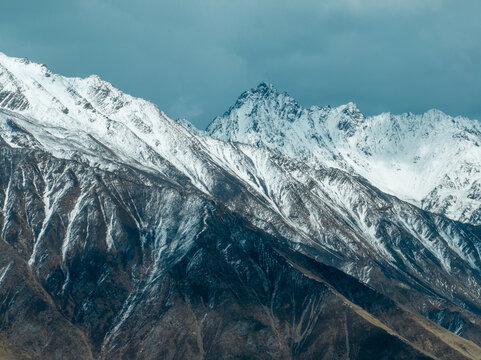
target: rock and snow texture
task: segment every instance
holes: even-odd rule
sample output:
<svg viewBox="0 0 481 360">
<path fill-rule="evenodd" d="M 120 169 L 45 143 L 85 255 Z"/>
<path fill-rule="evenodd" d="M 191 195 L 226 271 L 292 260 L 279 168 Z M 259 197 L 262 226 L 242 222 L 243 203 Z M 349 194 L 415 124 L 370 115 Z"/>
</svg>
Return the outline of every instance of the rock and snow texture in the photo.
<svg viewBox="0 0 481 360">
<path fill-rule="evenodd" d="M 262 83 L 255 88 L 242 94 L 234 105 L 222 116 L 215 119 L 208 129 L 208 133 L 218 139 L 265 146 L 293 158 L 302 159 L 315 166 L 334 167 L 355 173 L 365 178 L 381 190 L 428 210 L 445 215 L 453 219 L 478 225 L 481 221 L 481 123 L 462 117 L 451 117 L 438 110 L 430 110 L 422 115 L 410 114 L 395 115 L 388 113 L 365 117 L 353 103 L 336 107 L 312 107 L 306 110 L 285 93 L 280 93 L 270 84 Z"/>
<path fill-rule="evenodd" d="M 382 190 L 449 217 L 475 223 L 479 199 L 477 188 L 481 155 L 478 142 L 480 128 L 476 122 L 460 118 L 453 119 L 437 111 L 431 111 L 421 116 L 412 115 L 364 117 L 352 103 L 336 108 L 331 107 L 303 109 L 291 98 L 265 83 L 243 94 L 230 110 L 211 124 L 208 131 L 215 139 L 200 131 L 191 132 L 186 121 L 174 121 L 151 103 L 127 95 L 95 76 L 84 79 L 63 77 L 52 73 L 46 67 L 24 60 L 0 55 L 1 102 L 0 123 L 3 139 L 12 147 L 40 149 L 60 158 L 84 162 L 109 171 L 125 165 L 179 183 L 188 181 L 203 193 L 223 201 L 232 209 L 243 212 L 238 203 L 252 209 L 247 212 L 253 221 L 268 224 L 275 218 L 296 230 L 292 239 L 298 242 L 315 242 L 332 251 L 340 248 L 339 239 L 331 240 L 325 218 L 353 217 L 357 240 L 353 246 L 348 236 L 341 237 L 343 245 L 354 256 L 364 242 L 391 261 L 393 257 L 387 252 L 385 243 L 375 238 L 374 217 L 366 217 L 367 208 L 360 210 L 359 202 L 363 195 L 362 186 L 347 180 L 337 181 L 327 179 L 340 177 L 331 168 L 338 168 L 364 177 Z M 475 269 L 479 269 L 479 250 L 475 244 L 467 246 L 464 242 L 452 249 Z M 441 250 L 432 251 L 448 271 L 452 260 Z M 254 196 L 262 205 L 239 200 L 239 188 Z M 415 233 L 415 227 L 403 216 L 396 222 L 409 233 Z M 49 215 L 54 201 L 45 197 L 46 210 Z M 432 247 L 432 241 L 420 236 L 424 248 Z M 286 230 L 282 226 L 275 229 L 283 235 Z M 29 263 L 35 263 L 35 250 Z"/>
<path fill-rule="evenodd" d="M 453 219 L 476 224 L 481 223 L 481 125 L 476 121 L 460 117 L 453 118 L 433 109 L 421 115 L 408 114 L 394 115 L 387 113 L 366 118 L 352 103 L 335 108 L 327 107 L 303 108 L 286 94 L 280 93 L 269 84 L 261 83 L 258 87 L 242 94 L 236 103 L 225 115 L 214 120 L 207 132 L 218 140 L 239 142 L 257 146 L 262 145 L 290 157 L 303 160 L 314 166 L 335 167 L 360 175 L 382 190 L 430 211 L 445 215 Z M 0 108 L 4 109 L 4 117 L 10 110 L 20 115 L 15 123 L 33 134 L 39 145 L 56 156 L 67 158 L 78 157 L 96 162 L 105 157 L 104 166 L 112 166 L 113 162 L 125 163 L 157 172 L 165 172 L 166 161 L 188 176 L 202 190 L 209 192 L 210 173 L 205 164 L 205 158 L 199 159 L 199 151 L 211 156 L 212 140 L 199 131 L 192 132 L 193 127 L 185 121 L 176 122 L 149 102 L 126 95 L 95 75 L 85 79 L 67 78 L 51 73 L 46 66 L 0 54 Z M 218 159 L 207 159 L 215 167 L 220 163 Z M 9 142 L 8 133 L 3 138 Z"/>
<path fill-rule="evenodd" d="M 448 219 L 443 215 L 477 224 L 477 124 L 434 111 L 422 115 L 364 117 L 353 104 L 337 107 L 303 109 L 291 98 L 264 83 L 242 95 L 234 107 L 212 123 L 207 132 L 197 130 L 185 120 L 175 121 L 149 102 L 129 96 L 95 76 L 84 79 L 62 77 L 37 64 L 0 54 L 0 163 L 1 245 L 17 255 L 23 270 L 34 276 L 51 299 L 73 326 L 80 328 L 92 344 L 90 350 L 107 358 L 118 358 L 131 351 L 155 351 L 157 342 L 184 334 L 195 334 L 171 350 L 194 348 L 205 355 L 224 341 L 219 338 L 230 333 L 252 334 L 267 332 L 266 345 L 283 356 L 285 348 L 296 354 L 317 349 L 308 334 L 321 331 L 322 291 L 301 274 L 309 263 L 302 255 L 344 271 L 340 278 L 366 294 L 370 293 L 358 280 L 481 345 L 477 311 L 481 312 L 481 235 L 476 227 Z M 17 264 L 0 255 L 0 286 L 19 270 Z M 281 335 L 282 309 L 291 306 L 298 322 Z M 215 313 L 239 315 L 223 333 Z M 260 326 L 242 322 L 250 305 Z M 286 287 L 292 276 L 302 285 L 297 292 Z M 293 293 L 300 296 L 293 300 L 278 297 Z M 378 295 L 369 294 L 377 299 L 366 308 L 380 305 Z M 241 293 L 249 303 L 235 303 Z M 154 310 L 163 325 L 149 315 Z M 448 156 L 457 156 L 458 162 L 446 161 Z M 418 205 L 441 214 L 425 212 Z M 337 283 L 331 270 L 325 272 Z M 390 323 L 390 331 L 401 324 Z"/>
</svg>

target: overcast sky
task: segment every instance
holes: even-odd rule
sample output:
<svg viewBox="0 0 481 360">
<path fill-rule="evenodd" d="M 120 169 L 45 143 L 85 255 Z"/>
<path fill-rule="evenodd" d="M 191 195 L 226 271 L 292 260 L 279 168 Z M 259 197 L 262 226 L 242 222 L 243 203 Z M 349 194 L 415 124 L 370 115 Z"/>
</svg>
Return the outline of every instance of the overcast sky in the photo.
<svg viewBox="0 0 481 360">
<path fill-rule="evenodd" d="M 52 71 L 68 76 L 87 76 L 94 73 L 126 92 L 152 101 L 173 117 L 185 117 L 202 128 L 232 105 L 240 93 L 264 80 L 273 84 L 280 90 L 286 91 L 303 105 L 340 105 L 353 100 L 366 115 L 382 112 L 422 112 L 434 107 L 453 115 L 464 115 L 481 120 L 481 1 L 477 0 L 375 0 L 174 0 L 170 1 L 138 0 L 16 0 L 2 2 L 0 9 L 0 50 L 10 56 L 26 57 L 49 66 Z"/>
</svg>

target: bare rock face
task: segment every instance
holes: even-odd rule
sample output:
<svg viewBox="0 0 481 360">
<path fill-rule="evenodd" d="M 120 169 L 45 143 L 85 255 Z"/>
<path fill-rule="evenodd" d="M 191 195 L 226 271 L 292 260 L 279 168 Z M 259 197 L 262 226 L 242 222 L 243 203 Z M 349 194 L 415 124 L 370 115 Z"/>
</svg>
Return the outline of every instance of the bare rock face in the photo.
<svg viewBox="0 0 481 360">
<path fill-rule="evenodd" d="M 383 192 L 353 170 L 347 161 L 336 167 L 312 165 L 309 151 L 295 155 L 272 147 L 256 133 L 268 130 L 264 121 L 265 106 L 273 107 L 291 124 L 311 114 L 267 83 L 243 95 L 226 116 L 239 120 L 241 115 L 258 123 L 246 133 L 244 144 L 237 142 L 245 123 L 215 121 L 209 131 L 213 134 L 221 130 L 230 136 L 222 141 L 170 118 L 147 101 L 130 97 L 94 76 L 86 79 L 66 78 L 51 73 L 46 67 L 0 55 L 0 94 L 7 92 L 0 105 L 0 358 L 11 359 L 474 359 L 481 359 L 481 234 L 477 226 L 434 214 Z M 367 120 L 352 103 L 340 110 L 338 131 L 346 131 L 354 139 Z M 292 138 L 273 129 L 271 140 L 283 139 L 286 150 Z M 329 142 L 321 136 L 315 140 L 325 154 L 332 153 Z M 331 107 L 315 110 L 329 114 Z"/>
<path fill-rule="evenodd" d="M 197 191 L 126 170 L 120 174 L 110 174 L 68 161 L 55 159 L 41 153 L 4 148 L 5 159 L 9 158 L 8 196 L 5 203 L 8 208 L 2 223 L 4 229 L 1 256 L 3 302 L 0 325 L 7 342 L 20 358 L 156 358 L 235 357 L 284 358 L 288 356 L 307 358 L 321 354 L 329 359 L 336 354 L 368 354 L 378 350 L 385 353 L 385 358 L 404 354 L 408 358 L 425 358 L 420 352 L 379 326 L 359 309 L 352 310 L 351 300 L 335 290 L 321 270 L 303 264 L 309 258 L 290 259 L 276 238 L 253 228 L 242 218 L 231 213 L 222 205 L 207 199 Z M 382 306 L 395 304 L 339 271 L 337 275 L 359 288 Z M 45 192 L 48 187 L 46 182 L 54 173 L 56 181 L 47 199 L 35 189 Z M 379 336 L 387 337 L 380 349 L 368 345 Z M 37 215 L 41 226 L 36 230 L 29 225 Z M 346 331 L 350 339 L 346 348 Z"/>
</svg>

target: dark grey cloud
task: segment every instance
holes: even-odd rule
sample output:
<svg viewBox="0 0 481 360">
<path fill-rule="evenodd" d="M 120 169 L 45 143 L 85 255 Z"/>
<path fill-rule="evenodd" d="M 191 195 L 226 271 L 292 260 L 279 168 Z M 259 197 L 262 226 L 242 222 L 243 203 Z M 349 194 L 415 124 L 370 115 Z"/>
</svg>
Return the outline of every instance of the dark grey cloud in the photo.
<svg viewBox="0 0 481 360">
<path fill-rule="evenodd" d="M 321 1 L 291 0 L 190 0 L 168 1 L 138 0 L 51 0 L 43 2 L 31 0 L 17 0 L 3 4 L 0 13 L 0 50 L 11 56 L 28 57 L 35 61 L 48 64 L 53 71 L 66 75 L 85 76 L 95 73 L 127 92 L 151 100 L 174 117 L 186 117 L 200 127 L 207 125 L 213 117 L 225 111 L 242 91 L 265 79 L 295 97 L 303 105 L 339 105 L 353 100 L 367 115 L 383 111 L 402 112 L 421 112 L 434 107 L 454 115 L 460 114 L 481 120 L 481 40 L 481 1 L 413 0 L 327 0 Z"/>
</svg>

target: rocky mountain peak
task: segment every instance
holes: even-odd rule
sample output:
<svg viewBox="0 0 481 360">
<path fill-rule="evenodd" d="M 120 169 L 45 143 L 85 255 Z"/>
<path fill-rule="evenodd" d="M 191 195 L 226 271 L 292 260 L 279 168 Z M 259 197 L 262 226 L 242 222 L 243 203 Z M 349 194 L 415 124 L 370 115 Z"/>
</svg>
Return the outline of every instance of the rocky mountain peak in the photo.
<svg viewBox="0 0 481 360">
<path fill-rule="evenodd" d="M 228 139 L 232 141 L 236 141 L 236 134 L 249 133 L 249 134 L 274 133 L 278 132 L 281 128 L 289 127 L 288 123 L 293 123 L 302 115 L 303 109 L 295 100 L 286 93 L 278 91 L 273 85 L 262 81 L 259 85 L 241 94 L 234 105 L 222 116 L 215 119 L 207 128 L 207 132 L 220 139 Z"/>
<path fill-rule="evenodd" d="M 356 104 L 352 102 L 348 102 L 347 104 L 339 106 L 341 107 L 339 108 L 343 110 L 341 111 L 347 115 L 358 118 L 363 118 L 364 116 L 359 109 Z"/>
<path fill-rule="evenodd" d="M 239 97 L 239 99 L 243 99 L 254 98 L 259 99 L 274 98 L 282 94 L 273 84 L 263 81 L 261 81 L 258 85 L 242 93 Z"/>
<path fill-rule="evenodd" d="M 0 359 L 4 346 L 23 355 L 8 358 L 30 359 L 71 358 L 79 359 L 160 358 L 252 358 L 262 353 L 278 359 L 340 358 L 466 359 L 463 353 L 481 354 L 481 349 L 449 331 L 481 344 L 480 328 L 481 260 L 480 236 L 478 228 L 429 213 L 380 191 L 388 185 L 401 185 L 409 191 L 416 188 L 415 175 L 424 183 L 439 168 L 449 175 L 433 195 L 432 206 L 445 206 L 453 189 L 459 189 L 463 179 L 476 180 L 476 167 L 445 168 L 460 143 L 440 139 L 437 143 L 407 139 L 402 117 L 364 117 L 353 103 L 335 108 L 303 108 L 293 99 L 265 82 L 243 94 L 227 113 L 213 122 L 207 134 L 196 130 L 185 120 L 173 121 L 149 102 L 129 96 L 97 77 L 69 78 L 54 74 L 46 77 L 42 66 L 6 58 L 0 80 L 0 297 L 5 300 L 0 308 Z M 472 184 L 468 195 L 478 202 L 480 183 Z M 343 121 L 355 130 L 350 136 L 337 125 Z M 430 318 L 446 328 L 431 331 Z M 463 153 L 481 159 L 472 147 Z M 434 356 L 425 357 L 418 349 L 425 350 Z M 395 133 L 392 124 L 400 124 Z"/>
<path fill-rule="evenodd" d="M 263 81 L 261 81 L 255 88 L 251 89 L 251 92 L 254 93 L 265 94 L 263 95 L 272 94 L 278 94 L 279 92 L 274 86 L 273 84 Z"/>
<path fill-rule="evenodd" d="M 353 102 L 336 107 L 313 107 L 305 109 L 289 96 L 279 92 L 270 84 L 262 83 L 257 87 L 244 93 L 233 107 L 221 117 L 215 119 L 208 129 L 209 134 L 218 139 L 256 145 L 261 144 L 284 155 L 324 166 L 339 168 L 357 173 L 382 190 L 418 205 L 423 204 L 426 209 L 447 215 L 451 218 L 478 224 L 478 211 L 481 207 L 481 196 L 473 195 L 481 179 L 481 127 L 479 122 L 461 117 L 452 117 L 437 109 L 432 109 L 422 114 L 409 113 L 398 115 L 387 113 L 374 116 L 365 116 Z M 454 177 L 455 181 L 444 180 Z"/>
<path fill-rule="evenodd" d="M 353 136 L 358 126 L 363 123 L 365 117 L 360 111 L 355 103 L 351 102 L 343 105 L 338 108 L 340 115 L 337 122 L 337 129 L 345 131 L 347 136 Z"/>
<path fill-rule="evenodd" d="M 227 113 L 232 112 L 232 110 L 238 109 L 246 106 L 249 107 L 254 107 L 258 109 L 262 108 L 269 112 L 282 111 L 287 107 L 294 109 L 296 109 L 300 107 L 296 101 L 285 92 L 281 92 L 275 88 L 271 83 L 261 82 L 255 87 L 241 94 L 234 105 Z"/>
</svg>

